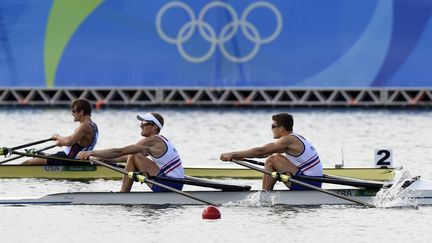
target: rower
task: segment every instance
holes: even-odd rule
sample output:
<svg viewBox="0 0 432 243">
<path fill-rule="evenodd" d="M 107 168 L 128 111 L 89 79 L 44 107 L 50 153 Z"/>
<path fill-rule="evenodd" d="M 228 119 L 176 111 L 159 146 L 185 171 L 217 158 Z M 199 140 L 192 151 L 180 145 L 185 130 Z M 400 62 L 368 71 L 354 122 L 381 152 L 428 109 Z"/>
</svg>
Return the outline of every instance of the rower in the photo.
<svg viewBox="0 0 432 243">
<path fill-rule="evenodd" d="M 119 148 L 115 148 L 100 150 L 80 152 L 77 157 L 81 159 L 86 159 L 91 156 L 106 159 L 121 161 L 127 160 L 125 171 L 130 172 L 134 172 L 138 171 L 147 177 L 151 176 L 164 177 L 184 178 L 184 171 L 179 154 L 171 142 L 166 138 L 159 134 L 164 124 L 164 119 L 160 114 L 153 112 L 141 115 L 137 115 L 137 119 L 141 122 L 141 135 L 145 138 L 134 144 Z M 130 192 L 134 181 L 125 175 L 122 182 L 121 192 Z M 183 184 L 181 183 L 155 179 L 158 182 L 182 191 Z M 167 190 L 161 187 L 147 183 L 153 192 L 166 192 Z"/>
<path fill-rule="evenodd" d="M 71 107 L 71 113 L 75 122 L 79 122 L 79 126 L 75 130 L 71 136 L 61 136 L 57 133 L 52 135 L 52 139 L 56 141 L 56 146 L 65 146 L 64 150 L 51 155 L 53 159 L 35 158 L 22 162 L 23 165 L 83 165 L 83 162 L 68 161 L 55 159 L 55 157 L 62 158 L 75 159 L 77 154 L 81 151 L 88 151 L 93 150 L 97 142 L 99 133 L 97 125 L 92 121 L 91 117 L 92 107 L 89 101 L 85 99 L 77 99 L 72 102 Z"/>
<path fill-rule="evenodd" d="M 247 150 L 222 153 L 220 159 L 224 161 L 237 160 L 242 160 L 246 158 L 260 158 L 267 157 L 265 164 L 265 168 L 269 171 L 276 171 L 282 174 L 288 174 L 291 176 L 305 175 L 315 177 L 323 177 L 323 168 L 318 154 L 312 144 L 302 136 L 293 132 L 293 116 L 287 113 L 272 115 L 272 123 L 271 127 L 275 141 L 259 147 L 252 148 Z M 269 175 L 264 174 L 262 184 L 262 190 L 273 190 L 276 180 Z M 300 185 L 288 183 L 287 186 L 291 190 L 307 190 L 310 189 Z M 321 181 L 309 181 L 303 180 L 303 182 L 319 187 L 323 186 Z"/>
</svg>

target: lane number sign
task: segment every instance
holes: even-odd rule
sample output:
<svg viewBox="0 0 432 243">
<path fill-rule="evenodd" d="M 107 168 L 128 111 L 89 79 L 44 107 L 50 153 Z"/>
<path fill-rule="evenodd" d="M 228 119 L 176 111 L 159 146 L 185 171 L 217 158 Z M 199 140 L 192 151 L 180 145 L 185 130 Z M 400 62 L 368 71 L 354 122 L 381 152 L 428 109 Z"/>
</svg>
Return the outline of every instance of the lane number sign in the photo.
<svg viewBox="0 0 432 243">
<path fill-rule="evenodd" d="M 374 165 L 376 168 L 387 167 L 393 167 L 393 153 L 392 149 L 375 149 L 374 160 Z"/>
</svg>

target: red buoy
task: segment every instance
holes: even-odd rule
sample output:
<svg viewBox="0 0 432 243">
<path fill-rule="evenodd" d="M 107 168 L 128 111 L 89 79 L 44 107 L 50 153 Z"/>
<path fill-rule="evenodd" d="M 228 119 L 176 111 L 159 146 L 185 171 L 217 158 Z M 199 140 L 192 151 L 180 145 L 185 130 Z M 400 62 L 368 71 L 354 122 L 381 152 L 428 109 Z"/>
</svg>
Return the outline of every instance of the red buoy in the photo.
<svg viewBox="0 0 432 243">
<path fill-rule="evenodd" d="M 202 213 L 202 218 L 205 219 L 219 219 L 221 218 L 221 214 L 218 208 L 217 208 L 213 206 L 209 206 L 205 208 L 204 209 Z"/>
</svg>

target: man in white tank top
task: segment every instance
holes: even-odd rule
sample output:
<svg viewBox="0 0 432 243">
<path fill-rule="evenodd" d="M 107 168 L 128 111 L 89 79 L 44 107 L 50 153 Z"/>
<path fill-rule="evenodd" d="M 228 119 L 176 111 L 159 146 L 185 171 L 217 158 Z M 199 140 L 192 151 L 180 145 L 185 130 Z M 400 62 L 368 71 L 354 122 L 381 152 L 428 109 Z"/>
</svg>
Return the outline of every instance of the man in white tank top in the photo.
<svg viewBox="0 0 432 243">
<path fill-rule="evenodd" d="M 220 159 L 224 161 L 235 159 L 241 160 L 245 158 L 263 158 L 267 157 L 265 164 L 265 168 L 270 171 L 279 171 L 277 172 L 293 175 L 305 175 L 309 176 L 322 177 L 323 173 L 323 167 L 318 155 L 311 143 L 301 136 L 293 133 L 293 119 L 291 115 L 286 113 L 282 113 L 271 116 L 273 121 L 271 127 L 274 137 L 277 141 L 258 147 L 252 148 L 247 150 L 230 152 L 221 154 Z M 265 174 L 263 177 L 262 186 L 263 190 L 272 190 L 276 181 L 270 176 Z M 306 188 L 295 184 L 287 185 L 291 190 L 306 190 Z M 316 186 L 321 187 L 321 182 L 303 181 Z"/>
<path fill-rule="evenodd" d="M 170 177 L 179 178 L 184 178 L 184 171 L 180 157 L 177 151 L 169 140 L 159 134 L 164 124 L 164 119 L 160 114 L 154 112 L 141 115 L 137 115 L 137 119 L 141 121 L 141 134 L 144 138 L 139 141 L 135 144 L 119 148 L 81 152 L 77 156 L 81 159 L 86 159 L 92 156 L 104 159 L 108 159 L 118 161 L 127 161 L 125 170 L 128 172 L 141 172 L 146 176 Z M 121 192 L 130 192 L 133 182 L 128 176 L 124 176 L 122 183 Z M 154 179 L 158 182 L 182 191 L 183 184 L 179 183 L 169 182 L 162 180 Z M 167 190 L 158 186 L 147 183 L 150 188 L 155 192 L 163 192 Z"/>
</svg>

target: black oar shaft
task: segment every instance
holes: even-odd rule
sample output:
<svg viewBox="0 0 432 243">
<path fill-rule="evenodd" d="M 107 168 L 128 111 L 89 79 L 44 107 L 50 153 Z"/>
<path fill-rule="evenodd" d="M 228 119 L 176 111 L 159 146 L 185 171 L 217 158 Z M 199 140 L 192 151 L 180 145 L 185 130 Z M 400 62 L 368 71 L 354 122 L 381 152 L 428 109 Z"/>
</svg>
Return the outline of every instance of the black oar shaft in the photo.
<svg viewBox="0 0 432 243">
<path fill-rule="evenodd" d="M 185 178 L 162 177 L 158 176 L 150 176 L 147 178 L 154 180 L 164 181 L 178 183 L 196 186 L 212 188 L 216 189 L 220 189 L 223 191 L 248 191 L 252 188 L 250 186 L 242 185 L 224 184 L 206 180 L 200 179 L 193 177 L 185 176 Z"/>
<path fill-rule="evenodd" d="M 1 164 L 15 160 L 26 156 L 24 155 L 17 155 L 19 156 L 12 157 L 3 161 L 0 162 L 0 164 Z M 35 151 L 33 152 L 38 153 L 39 153 L 52 148 L 56 147 L 56 145 L 52 145 Z"/>
<path fill-rule="evenodd" d="M 17 146 L 11 148 L 11 150 L 14 150 L 23 148 L 39 144 L 43 143 L 54 140 L 52 138 L 48 138 L 46 139 L 45 139 L 29 143 Z"/>
<path fill-rule="evenodd" d="M 288 180 L 295 183 L 303 186 L 312 189 L 319 191 L 323 193 L 349 201 L 365 206 L 371 207 L 371 208 L 376 206 L 373 205 L 368 203 L 352 198 L 346 197 L 336 193 L 329 191 L 323 189 L 309 184 L 292 178 L 289 178 Z"/>
<path fill-rule="evenodd" d="M 332 176 L 325 174 L 324 173 L 324 177 L 319 178 L 317 177 L 313 177 L 301 175 L 302 176 L 296 176 L 292 179 L 301 179 L 311 181 L 318 181 L 331 184 L 345 185 L 349 186 L 362 187 L 368 188 L 379 189 L 383 187 L 384 185 L 383 183 L 370 181 L 356 179 L 341 177 Z M 242 160 L 252 164 L 264 166 L 264 163 L 259 161 L 248 159 L 246 159 Z"/>
<path fill-rule="evenodd" d="M 44 155 L 31 153 L 25 153 L 17 151 L 14 151 L 11 153 L 23 156 L 30 157 L 46 159 L 51 159 L 64 161 L 73 162 L 77 162 L 90 163 L 90 161 L 88 160 L 80 160 L 76 159 L 59 157 L 53 156 Z"/>
<path fill-rule="evenodd" d="M 263 166 L 266 164 L 264 163 L 259 161 L 248 159 L 244 159 L 242 160 L 253 164 L 254 164 L 258 165 Z"/>
<path fill-rule="evenodd" d="M 31 146 L 43 143 L 49 141 L 53 140 L 52 138 L 49 138 L 45 139 L 29 143 L 21 145 L 16 146 L 11 148 L 5 148 L 7 147 L 0 148 L 0 155 L 8 155 L 8 153 L 10 153 L 14 150 L 15 150 Z"/>
<path fill-rule="evenodd" d="M 205 200 L 176 189 L 163 184 L 150 179 L 142 175 L 138 174 L 135 173 L 137 172 L 127 172 L 122 169 L 113 166 L 90 157 L 90 161 L 95 164 L 101 165 L 123 174 L 131 178 L 135 176 L 140 182 L 144 182 L 156 185 L 167 190 L 177 193 L 184 196 L 204 203 L 207 204 L 215 206 L 220 206 L 220 204 L 219 204 Z"/>
<path fill-rule="evenodd" d="M 83 160 L 68 158 L 53 156 L 49 155 L 45 155 L 30 153 L 26 153 L 15 151 L 11 152 L 14 154 L 17 154 L 21 156 L 32 157 L 36 158 L 49 159 L 61 161 L 72 162 L 76 162 L 90 164 L 90 161 L 88 160 Z M 105 162 L 105 163 L 117 168 L 117 167 L 122 168 L 126 167 L 123 164 L 114 162 Z"/>
<path fill-rule="evenodd" d="M 231 160 L 235 163 L 261 172 L 269 175 L 276 179 L 279 179 L 284 182 L 292 182 L 303 186 L 323 193 L 336 197 L 349 201 L 365 206 L 371 207 L 375 207 L 374 205 L 367 203 L 361 201 L 356 199 L 351 198 L 335 193 L 320 188 L 289 177 L 289 176 L 282 174 L 277 173 L 279 172 L 271 172 L 267 170 L 254 166 L 242 161 L 236 160 Z"/>
<path fill-rule="evenodd" d="M 325 177 L 313 177 L 309 176 L 299 175 L 300 176 L 296 176 L 292 179 L 300 179 L 310 181 L 315 181 L 332 184 L 343 185 L 349 186 L 362 187 L 372 189 L 381 189 L 384 185 L 384 183 L 371 182 L 363 181 L 359 181 L 344 179 L 337 179 Z"/>
</svg>

